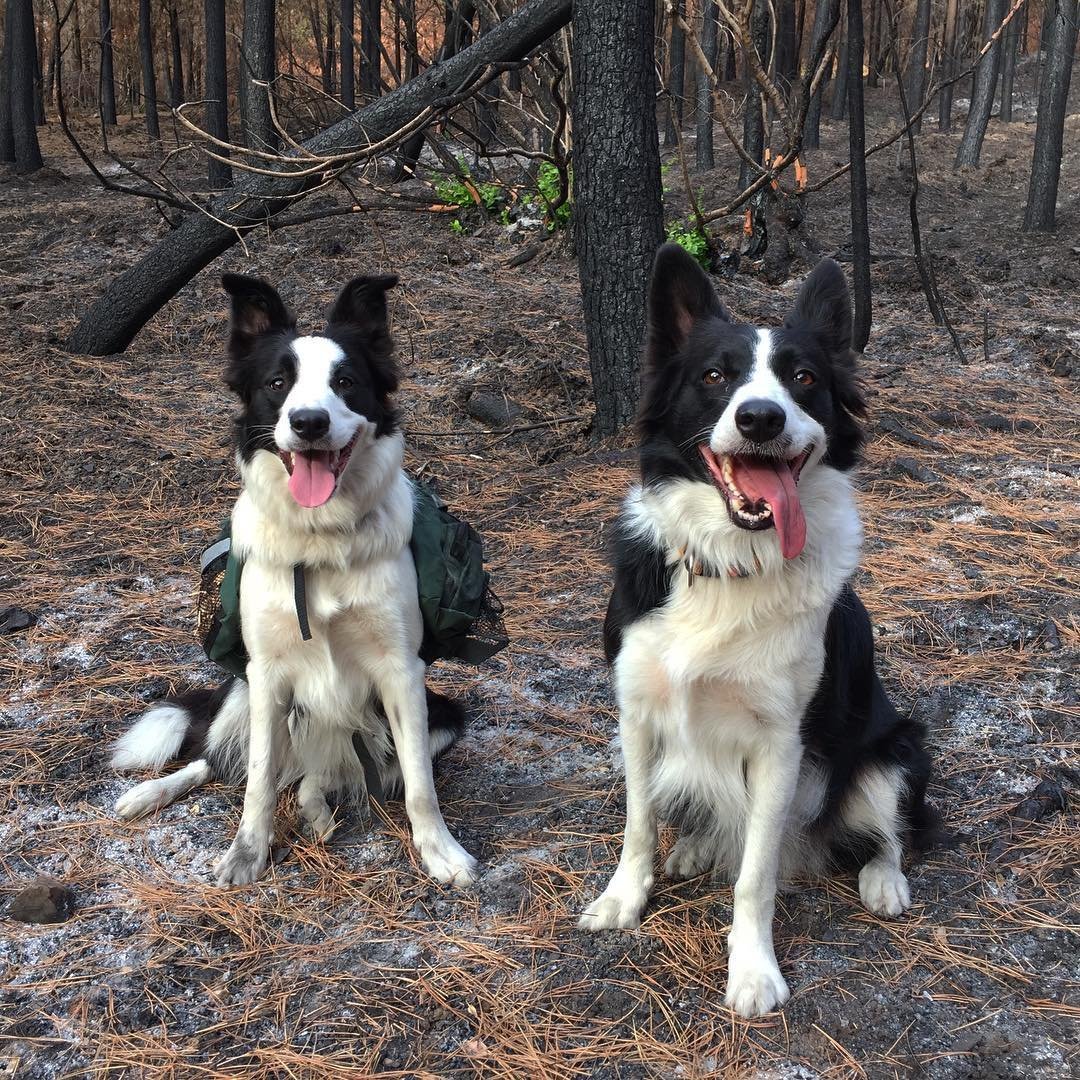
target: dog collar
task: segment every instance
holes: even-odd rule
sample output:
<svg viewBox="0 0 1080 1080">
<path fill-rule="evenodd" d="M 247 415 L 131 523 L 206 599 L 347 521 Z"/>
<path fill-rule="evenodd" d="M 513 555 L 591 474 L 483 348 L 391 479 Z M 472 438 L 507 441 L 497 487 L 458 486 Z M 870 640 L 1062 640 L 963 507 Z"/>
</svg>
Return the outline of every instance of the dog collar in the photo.
<svg viewBox="0 0 1080 1080">
<path fill-rule="evenodd" d="M 678 556 L 687 574 L 687 587 L 692 587 L 696 577 L 713 578 L 725 577 L 734 580 L 745 579 L 761 571 L 761 565 L 756 555 L 754 557 L 754 568 L 750 569 L 740 564 L 732 564 L 722 567 L 711 564 L 695 556 L 685 548 L 678 550 Z"/>
</svg>

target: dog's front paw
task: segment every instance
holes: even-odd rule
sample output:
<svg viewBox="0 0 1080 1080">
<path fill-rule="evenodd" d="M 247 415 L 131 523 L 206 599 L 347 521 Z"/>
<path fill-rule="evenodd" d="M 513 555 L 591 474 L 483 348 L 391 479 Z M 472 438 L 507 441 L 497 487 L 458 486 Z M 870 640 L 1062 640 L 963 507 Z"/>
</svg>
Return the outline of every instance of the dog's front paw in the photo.
<svg viewBox="0 0 1080 1080">
<path fill-rule="evenodd" d="M 739 1015 L 748 1018 L 760 1016 L 776 1009 L 785 1003 L 790 996 L 790 991 L 778 968 L 774 957 L 754 948 L 748 952 L 733 951 L 729 959 L 729 972 L 724 1004 Z"/>
<path fill-rule="evenodd" d="M 223 858 L 216 864 L 214 872 L 217 885 L 221 887 L 250 884 L 257 880 L 263 873 L 269 861 L 269 843 L 257 847 L 238 835 Z"/>
<path fill-rule="evenodd" d="M 693 834 L 679 837 L 665 864 L 665 875 L 674 880 L 684 880 L 698 876 L 711 868 L 713 860 L 712 848 L 709 844 Z"/>
<path fill-rule="evenodd" d="M 859 876 L 859 888 L 861 900 L 866 908 L 876 915 L 894 917 L 903 914 L 911 905 L 910 891 L 907 879 L 899 868 L 873 859 L 861 869 Z"/>
<path fill-rule="evenodd" d="M 421 861 L 427 874 L 442 884 L 460 887 L 468 886 L 474 882 L 478 865 L 476 860 L 450 836 L 437 843 L 426 844 L 420 848 Z"/>
<path fill-rule="evenodd" d="M 157 780 L 148 780 L 133 787 L 118 799 L 115 805 L 115 812 L 118 817 L 125 820 L 132 820 L 146 815 L 160 808 L 162 804 L 159 795 L 160 785 Z"/>
<path fill-rule="evenodd" d="M 594 931 L 614 929 L 635 929 L 639 927 L 652 882 L 636 886 L 612 880 L 605 891 L 585 909 L 578 922 L 579 929 Z"/>
</svg>

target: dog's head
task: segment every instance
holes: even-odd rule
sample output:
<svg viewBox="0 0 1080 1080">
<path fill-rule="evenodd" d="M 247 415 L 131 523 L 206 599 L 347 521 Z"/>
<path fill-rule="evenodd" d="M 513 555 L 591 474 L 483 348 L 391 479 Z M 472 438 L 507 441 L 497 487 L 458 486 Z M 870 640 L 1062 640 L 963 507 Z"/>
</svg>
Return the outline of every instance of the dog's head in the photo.
<svg viewBox="0 0 1080 1080">
<path fill-rule="evenodd" d="M 317 335 L 299 336 L 294 318 L 272 286 L 258 279 L 227 273 L 221 280 L 232 301 L 226 381 L 244 405 L 237 419 L 238 452 L 245 463 L 264 450 L 278 456 L 284 464 L 289 492 L 300 506 L 311 508 L 323 505 L 333 496 L 354 455 L 396 430 L 396 416 L 389 398 L 399 384 L 387 323 L 386 291 L 398 283 L 397 276 L 357 277 L 346 285 L 331 308 L 326 327 Z"/>
<path fill-rule="evenodd" d="M 790 313 L 780 328 L 762 329 L 736 322 L 720 302 L 710 282 L 695 260 L 676 244 L 667 244 L 657 253 L 649 289 L 645 375 L 639 425 L 643 439 L 642 466 L 645 483 L 676 477 L 712 482 L 723 498 L 732 524 L 746 530 L 776 529 L 784 558 L 798 556 L 806 541 L 806 527 L 798 492 L 799 479 L 824 464 L 845 471 L 858 461 L 863 436 L 855 417 L 863 415 L 865 404 L 855 382 L 852 356 L 850 299 L 843 272 L 833 260 L 823 260 L 805 280 Z"/>
</svg>

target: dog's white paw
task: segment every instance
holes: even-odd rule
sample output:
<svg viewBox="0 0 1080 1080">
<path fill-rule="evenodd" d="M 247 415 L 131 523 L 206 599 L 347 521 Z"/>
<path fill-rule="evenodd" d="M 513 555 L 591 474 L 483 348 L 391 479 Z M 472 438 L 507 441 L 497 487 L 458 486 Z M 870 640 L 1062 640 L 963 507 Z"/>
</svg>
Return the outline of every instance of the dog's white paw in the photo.
<svg viewBox="0 0 1080 1080">
<path fill-rule="evenodd" d="M 865 865 L 861 870 L 859 876 L 859 888 L 861 900 L 866 908 L 876 915 L 894 917 L 903 914 L 911 905 L 910 889 L 907 879 L 899 868 L 875 859 Z"/>
<path fill-rule="evenodd" d="M 250 884 L 258 880 L 266 869 L 269 859 L 270 847 L 269 842 L 259 847 L 238 835 L 223 858 L 216 864 L 214 872 L 217 885 L 221 887 Z"/>
<path fill-rule="evenodd" d="M 578 928 L 595 932 L 612 929 L 636 929 L 640 924 L 651 885 L 651 880 L 638 886 L 612 880 L 605 891 L 585 909 L 578 922 Z"/>
<path fill-rule="evenodd" d="M 733 951 L 729 959 L 729 973 L 724 1003 L 738 1015 L 748 1018 L 757 1017 L 777 1009 L 789 999 L 790 991 L 772 955 L 761 949 Z"/>
<path fill-rule="evenodd" d="M 129 820 L 144 816 L 160 808 L 162 804 L 159 796 L 160 790 L 160 785 L 157 780 L 148 780 L 133 787 L 118 799 L 115 805 L 115 812 L 118 817 L 125 820 Z"/>
<path fill-rule="evenodd" d="M 427 844 L 420 848 L 421 861 L 427 874 L 442 884 L 460 887 L 468 886 L 475 881 L 478 862 L 450 836 L 437 843 Z"/>
<path fill-rule="evenodd" d="M 684 880 L 698 876 L 711 868 L 713 860 L 711 845 L 691 834 L 679 837 L 665 864 L 665 875 L 674 880 Z"/>
</svg>

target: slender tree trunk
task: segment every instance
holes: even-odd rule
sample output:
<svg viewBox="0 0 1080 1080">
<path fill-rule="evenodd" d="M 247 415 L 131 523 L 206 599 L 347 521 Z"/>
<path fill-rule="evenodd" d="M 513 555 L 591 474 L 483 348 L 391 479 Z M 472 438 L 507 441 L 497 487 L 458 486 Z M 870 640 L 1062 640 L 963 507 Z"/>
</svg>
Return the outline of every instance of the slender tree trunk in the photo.
<svg viewBox="0 0 1080 1080">
<path fill-rule="evenodd" d="M 1002 47 L 1001 82 L 999 120 L 1005 123 L 1011 123 L 1013 118 L 1013 99 L 1014 79 L 1020 32 L 1020 13 L 1014 16 L 1006 30 Z"/>
<path fill-rule="evenodd" d="M 912 31 L 912 45 L 906 83 L 906 93 L 909 107 L 914 114 L 922 104 L 926 84 L 926 68 L 931 22 L 931 0 L 918 0 Z M 922 118 L 920 114 L 911 128 L 913 135 L 921 132 Z"/>
<path fill-rule="evenodd" d="M 775 0 L 777 25 L 776 74 L 788 87 L 793 84 L 798 74 L 799 60 L 799 52 L 796 34 L 797 19 L 794 0 Z"/>
<path fill-rule="evenodd" d="M 229 140 L 228 112 L 227 63 L 225 24 L 225 0 L 205 0 L 205 45 L 206 59 L 205 89 L 206 101 L 205 126 L 210 135 L 223 141 Z M 209 185 L 214 188 L 227 187 L 232 181 L 231 167 L 226 163 L 210 158 L 208 169 Z M 224 148 L 211 146 L 213 151 L 224 156 L 228 156 Z"/>
<path fill-rule="evenodd" d="M 10 43 L 8 48 L 9 80 L 9 103 L 16 172 L 25 174 L 40 169 L 43 164 L 37 137 L 34 81 L 36 46 L 32 0 L 7 0 L 5 37 Z"/>
<path fill-rule="evenodd" d="M 182 54 L 182 44 L 178 9 L 174 6 L 169 9 L 169 26 L 172 61 L 172 79 L 170 96 L 171 104 L 175 108 L 184 102 L 184 74 Z"/>
<path fill-rule="evenodd" d="M 838 58 L 830 112 L 831 118 L 835 121 L 843 120 L 847 113 L 847 88 L 850 71 L 849 42 L 847 31 L 843 28 L 841 41 L 838 51 Z M 848 0 L 848 2 L 860 2 L 860 0 Z"/>
<path fill-rule="evenodd" d="M 746 64 L 744 73 L 747 97 L 744 116 L 743 145 L 748 155 L 759 164 L 763 161 L 764 145 L 764 125 L 761 106 L 762 98 L 761 90 Z M 769 29 L 770 21 L 769 0 L 754 0 L 751 15 L 751 41 L 762 60 L 763 68 L 767 63 L 769 44 Z M 744 190 L 759 175 L 744 161 L 740 165 L 739 190 Z"/>
<path fill-rule="evenodd" d="M 156 76 L 154 62 L 151 9 L 150 0 L 139 0 L 139 45 L 142 74 L 145 117 L 148 136 L 155 141 L 160 139 L 160 131 L 157 110 Z"/>
<path fill-rule="evenodd" d="M 881 6 L 879 0 L 870 0 L 868 11 L 869 31 L 868 47 L 866 51 L 866 62 L 867 70 L 866 87 L 878 88 L 879 82 L 880 68 L 879 47 L 881 23 Z"/>
<path fill-rule="evenodd" d="M 668 95 L 663 110 L 665 121 L 665 146 L 676 146 L 678 138 L 678 131 L 681 127 L 683 108 L 683 92 L 685 69 L 685 35 L 678 20 L 683 11 L 683 0 L 673 0 L 671 20 L 666 83 Z"/>
<path fill-rule="evenodd" d="M 956 74 L 957 64 L 957 42 L 958 0 L 947 0 L 942 53 L 942 76 L 947 79 L 951 78 Z M 951 130 L 952 120 L 953 84 L 942 87 L 939 97 L 939 132 L 946 133 Z"/>
<path fill-rule="evenodd" d="M 73 4 L 72 39 L 77 84 L 75 98 L 78 104 L 84 104 L 86 100 L 84 82 L 85 73 L 82 44 L 81 21 L 81 15 L 78 0 L 74 0 Z"/>
<path fill-rule="evenodd" d="M 825 44 L 834 21 L 839 0 L 817 0 L 811 34 L 808 62 L 821 51 Z M 818 148 L 820 144 L 820 122 L 823 93 L 826 80 L 823 79 L 821 84 L 811 98 L 808 108 L 804 130 L 803 143 L 804 148 Z"/>
<path fill-rule="evenodd" d="M 343 106 L 351 112 L 355 107 L 354 35 L 355 21 L 354 0 L 341 0 L 339 15 L 339 27 L 340 39 L 339 52 L 341 101 Z M 365 64 L 362 58 L 362 69 Z"/>
<path fill-rule="evenodd" d="M 326 0 L 325 12 L 326 22 L 326 52 L 327 58 L 324 70 L 328 73 L 327 93 L 333 97 L 337 85 L 338 61 L 335 50 L 336 34 L 334 19 L 334 10 L 332 0 Z"/>
<path fill-rule="evenodd" d="M 1000 37 L 982 58 L 976 70 L 970 110 L 953 168 L 965 166 L 978 167 L 982 145 L 993 107 L 1001 55 Z M 1006 0 L 987 0 L 982 37 L 983 44 L 999 26 L 1006 12 Z"/>
<path fill-rule="evenodd" d="M 715 166 L 714 151 L 714 116 L 713 111 L 714 99 L 710 80 L 703 69 L 699 69 L 696 82 L 696 167 L 702 171 L 711 169 Z M 718 0 L 705 0 L 702 18 L 701 44 L 703 52 L 718 78 L 720 75 L 719 33 L 718 29 L 719 7 Z"/>
<path fill-rule="evenodd" d="M 638 392 L 637 362 L 645 330 L 645 291 L 651 264 L 664 235 L 655 100 L 653 0 L 574 0 L 573 97 L 575 231 L 596 411 L 593 429 L 594 438 L 610 437 L 632 421 Z"/>
<path fill-rule="evenodd" d="M 868 198 L 865 153 L 865 126 L 862 71 L 863 65 L 863 25 L 861 0 L 849 0 L 847 22 L 849 58 L 848 82 L 850 183 L 851 199 L 854 313 L 852 348 L 857 352 L 863 352 L 869 339 L 872 317 L 870 287 L 870 250 L 868 216 Z"/>
<path fill-rule="evenodd" d="M 4 7 L 5 16 L 3 46 L 0 55 L 0 162 L 11 164 L 16 163 L 11 88 L 12 42 L 11 28 L 13 23 L 12 9 L 14 0 L 6 0 Z"/>
<path fill-rule="evenodd" d="M 242 121 L 246 144 L 253 149 L 265 150 L 277 148 L 278 141 L 274 128 L 270 100 L 276 67 L 275 0 L 245 0 L 238 89 Z"/>
<path fill-rule="evenodd" d="M 34 113 L 36 126 L 45 126 L 46 120 L 44 102 L 44 82 L 41 50 L 41 44 L 44 39 L 44 18 L 41 27 L 42 32 L 39 36 L 36 22 L 32 20 L 33 39 L 33 69 Z"/>
<path fill-rule="evenodd" d="M 99 95 L 103 120 L 106 125 L 115 126 L 117 122 L 112 33 L 113 29 L 110 0 L 99 0 L 101 56 L 100 67 L 100 91 Z"/>
<path fill-rule="evenodd" d="M 381 66 L 382 61 L 381 50 L 382 29 L 381 18 L 382 13 L 381 0 L 361 0 L 361 89 L 366 101 L 373 100 L 381 94 L 382 83 Z"/>
<path fill-rule="evenodd" d="M 1028 198 L 1023 227 L 1025 231 L 1054 231 L 1056 224 L 1056 204 L 1063 147 L 1063 130 L 1077 38 L 1078 0 L 1048 0 L 1045 18 L 1051 23 L 1046 36 L 1046 56 L 1038 108 L 1034 151 Z"/>
</svg>

